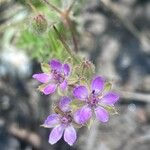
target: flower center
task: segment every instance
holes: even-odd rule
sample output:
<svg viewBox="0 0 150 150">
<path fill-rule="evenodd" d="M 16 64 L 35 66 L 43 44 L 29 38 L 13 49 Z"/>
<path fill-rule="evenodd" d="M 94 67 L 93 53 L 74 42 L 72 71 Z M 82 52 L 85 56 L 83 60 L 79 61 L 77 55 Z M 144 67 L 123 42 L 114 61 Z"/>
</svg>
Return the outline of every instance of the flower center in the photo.
<svg viewBox="0 0 150 150">
<path fill-rule="evenodd" d="M 60 84 L 61 83 L 64 81 L 64 76 L 62 74 L 55 70 L 52 71 L 53 75 L 53 80 L 54 78 L 55 82 Z"/>
<path fill-rule="evenodd" d="M 71 115 L 66 114 L 65 116 L 64 116 L 60 119 L 62 124 L 67 125 L 71 123 L 72 122 L 72 118 Z"/>
<path fill-rule="evenodd" d="M 97 96 L 93 90 L 88 99 L 88 105 L 91 107 L 96 107 L 98 103 L 99 99 L 98 98 L 98 94 Z"/>
</svg>

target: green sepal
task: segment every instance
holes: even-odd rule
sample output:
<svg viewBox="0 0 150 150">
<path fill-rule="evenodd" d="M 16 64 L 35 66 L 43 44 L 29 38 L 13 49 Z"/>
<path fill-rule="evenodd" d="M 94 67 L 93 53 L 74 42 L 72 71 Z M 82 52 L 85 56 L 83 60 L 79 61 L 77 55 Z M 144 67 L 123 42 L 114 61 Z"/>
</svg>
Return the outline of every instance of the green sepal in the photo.
<svg viewBox="0 0 150 150">
<path fill-rule="evenodd" d="M 66 91 L 68 90 L 63 90 L 58 86 L 57 90 L 58 94 L 58 95 L 62 96 L 66 95 Z"/>
<path fill-rule="evenodd" d="M 82 76 L 86 78 L 91 78 L 95 72 L 95 68 L 94 64 L 89 61 L 88 62 L 88 63 L 83 66 L 83 72 Z"/>
<path fill-rule="evenodd" d="M 86 104 L 84 103 L 86 102 L 84 102 L 77 100 L 73 100 L 70 104 L 71 107 L 74 113 L 77 109 L 79 109 Z"/>
<path fill-rule="evenodd" d="M 87 122 L 87 126 L 89 130 L 90 130 L 95 120 L 96 119 L 92 118 Z"/>
<path fill-rule="evenodd" d="M 113 114 L 118 114 L 118 113 L 114 106 L 110 106 L 108 105 L 106 106 L 107 105 L 103 106 L 110 114 L 115 115 Z"/>
<path fill-rule="evenodd" d="M 41 84 L 43 85 L 38 86 L 38 90 L 42 92 L 46 86 L 46 84 Z"/>
<path fill-rule="evenodd" d="M 112 83 L 108 82 L 105 84 L 104 91 L 106 92 L 110 91 L 112 87 Z"/>
<path fill-rule="evenodd" d="M 72 77 L 68 79 L 68 85 L 74 85 L 78 83 L 78 77 Z"/>
<path fill-rule="evenodd" d="M 79 81 L 81 85 L 84 85 L 88 87 L 90 86 L 90 81 L 87 79 L 83 77 L 83 79 L 82 77 Z"/>
<path fill-rule="evenodd" d="M 73 59 L 70 57 L 69 57 L 65 59 L 64 63 L 65 63 L 69 64 L 73 66 Z"/>
<path fill-rule="evenodd" d="M 45 73 L 50 73 L 51 69 L 49 64 L 45 63 L 41 63 L 41 70 Z"/>
<path fill-rule="evenodd" d="M 84 125 L 80 124 L 79 124 L 74 121 L 72 123 L 75 128 L 80 128 Z"/>
<path fill-rule="evenodd" d="M 80 80 L 80 82 L 83 82 L 87 84 L 88 79 L 92 77 L 95 72 L 95 66 L 89 61 L 83 60 L 81 63 L 81 64 L 76 65 L 73 69 L 73 74 L 77 76 L 78 76 L 78 77 Z"/>
<path fill-rule="evenodd" d="M 76 65 L 72 70 L 73 70 L 73 74 L 79 77 L 81 77 L 81 75 L 82 69 L 80 65 Z"/>
</svg>

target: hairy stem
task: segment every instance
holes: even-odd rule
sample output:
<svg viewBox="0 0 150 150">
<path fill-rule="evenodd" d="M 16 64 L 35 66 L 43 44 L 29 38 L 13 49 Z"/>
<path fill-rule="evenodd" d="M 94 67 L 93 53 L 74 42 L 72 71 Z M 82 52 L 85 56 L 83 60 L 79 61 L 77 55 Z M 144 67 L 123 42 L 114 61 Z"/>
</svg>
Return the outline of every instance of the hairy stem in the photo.
<svg viewBox="0 0 150 150">
<path fill-rule="evenodd" d="M 42 1 L 52 8 L 54 10 L 60 14 L 63 12 L 59 9 L 57 7 L 46 0 L 42 0 Z"/>
<path fill-rule="evenodd" d="M 68 13 L 71 11 L 76 1 L 77 0 L 73 0 L 71 4 L 68 9 Z"/>
<path fill-rule="evenodd" d="M 37 13 L 37 10 L 32 3 L 31 0 L 28 0 L 27 2 L 28 4 L 35 13 Z"/>
<path fill-rule="evenodd" d="M 74 51 L 77 52 L 78 52 L 78 46 L 75 34 L 75 32 L 73 28 L 72 22 L 71 21 L 69 17 L 67 20 L 70 30 L 71 34 L 74 47 Z"/>
<path fill-rule="evenodd" d="M 75 55 L 68 45 L 67 44 L 64 39 L 59 32 L 55 26 L 53 26 L 54 29 L 59 39 L 67 51 L 73 59 L 77 62 L 81 61 L 75 56 Z"/>
</svg>

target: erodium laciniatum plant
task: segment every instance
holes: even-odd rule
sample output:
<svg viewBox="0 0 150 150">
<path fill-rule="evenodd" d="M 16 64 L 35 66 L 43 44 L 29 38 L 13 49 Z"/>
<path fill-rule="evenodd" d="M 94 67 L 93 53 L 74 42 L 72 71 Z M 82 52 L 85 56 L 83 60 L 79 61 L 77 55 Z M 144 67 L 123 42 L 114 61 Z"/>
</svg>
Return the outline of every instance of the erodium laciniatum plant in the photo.
<svg viewBox="0 0 150 150">
<path fill-rule="evenodd" d="M 73 50 L 69 47 L 63 37 L 57 29 L 56 25 L 53 25 L 53 29 L 70 57 L 64 59 L 58 60 L 58 58 L 53 58 L 45 63 L 41 63 L 41 72 L 33 75 L 33 78 L 40 82 L 38 90 L 47 96 L 52 95 L 57 95 L 58 100 L 55 104 L 55 107 L 53 109 L 53 113 L 48 116 L 43 123 L 42 127 L 48 128 L 52 128 L 48 140 L 50 144 L 54 144 L 58 142 L 62 137 L 69 145 L 73 145 L 77 139 L 77 132 L 78 128 L 85 126 L 89 127 L 94 121 L 98 121 L 100 123 L 105 123 L 109 121 L 110 115 L 116 113 L 114 106 L 119 99 L 119 95 L 111 90 L 111 83 L 106 80 L 105 78 L 100 75 L 95 75 L 95 67 L 90 61 L 85 59 L 81 59 L 77 54 L 77 45 L 74 33 L 72 31 L 72 37 L 74 46 Z M 56 10 L 60 15 L 65 27 L 71 26 L 71 20 L 69 13 L 74 3 L 66 10 L 62 12 L 54 6 L 47 1 L 45 0 L 43 1 Z M 46 31 L 41 27 L 47 27 L 47 23 L 45 23 L 45 18 L 40 15 L 34 19 L 34 27 L 39 28 L 41 32 Z M 38 23 L 36 25 L 36 18 Z M 68 29 L 72 30 L 72 28 L 70 27 Z M 44 23 L 41 23 L 43 19 Z"/>
</svg>

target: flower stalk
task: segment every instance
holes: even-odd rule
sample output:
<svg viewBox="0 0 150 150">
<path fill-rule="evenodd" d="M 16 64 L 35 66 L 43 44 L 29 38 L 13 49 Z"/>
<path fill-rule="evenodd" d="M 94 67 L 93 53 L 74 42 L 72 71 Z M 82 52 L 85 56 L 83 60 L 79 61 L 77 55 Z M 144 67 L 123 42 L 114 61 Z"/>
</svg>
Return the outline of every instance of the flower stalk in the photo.
<svg viewBox="0 0 150 150">
<path fill-rule="evenodd" d="M 69 7 L 69 9 L 68 7 L 65 11 L 64 9 L 63 11 L 58 8 L 57 7 L 46 0 L 41 0 L 44 2 L 59 14 L 61 19 L 65 26 L 69 27 L 70 32 L 71 34 L 74 47 L 74 51 L 77 52 L 78 52 L 78 44 L 76 38 L 75 32 L 73 26 L 72 21 L 70 17 L 70 13 L 76 1 L 77 0 L 73 0 L 73 1 Z"/>
<path fill-rule="evenodd" d="M 76 57 L 76 56 L 73 51 L 72 51 L 68 45 L 65 41 L 64 39 L 55 26 L 53 25 L 54 30 L 58 37 L 61 42 L 65 48 L 66 50 L 69 54 L 75 61 L 76 62 L 78 62 L 79 64 L 80 60 L 80 59 Z"/>
</svg>

